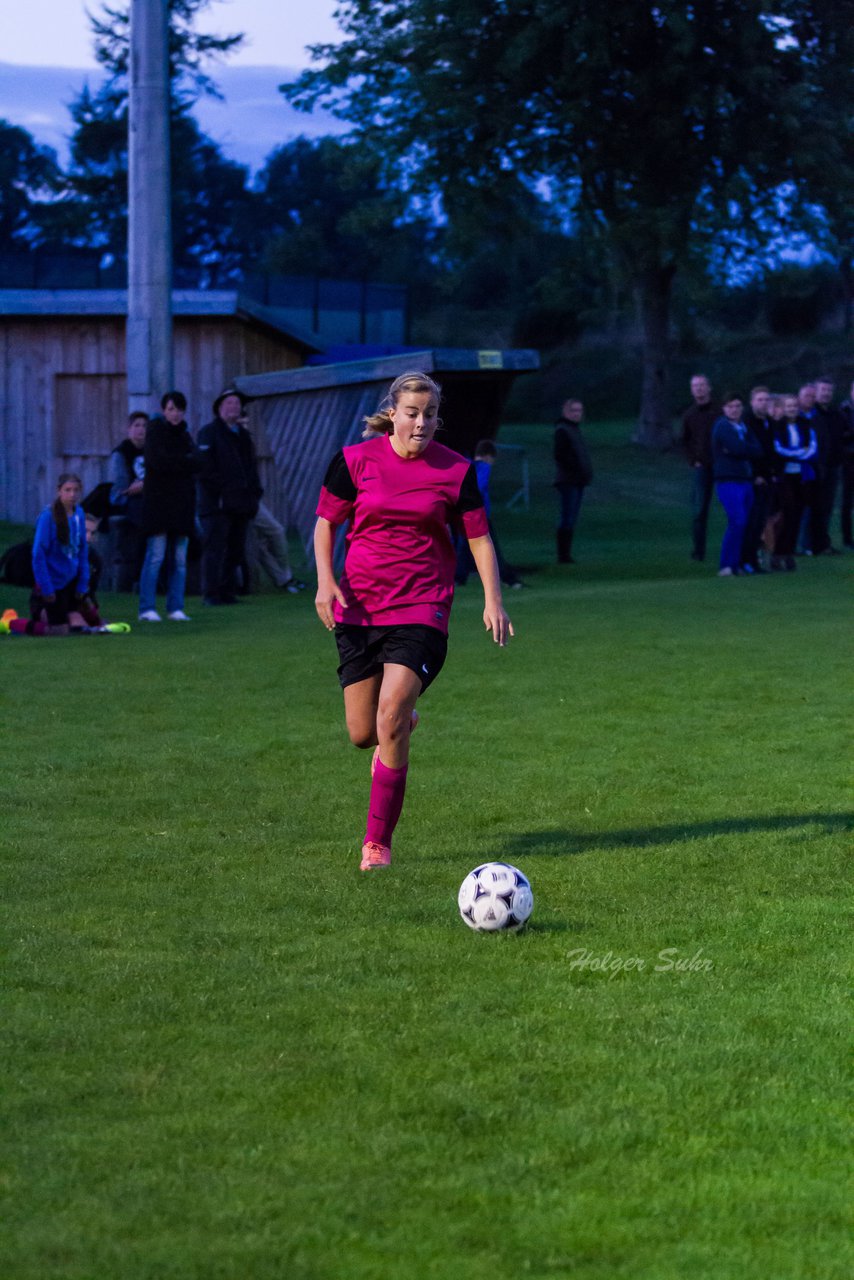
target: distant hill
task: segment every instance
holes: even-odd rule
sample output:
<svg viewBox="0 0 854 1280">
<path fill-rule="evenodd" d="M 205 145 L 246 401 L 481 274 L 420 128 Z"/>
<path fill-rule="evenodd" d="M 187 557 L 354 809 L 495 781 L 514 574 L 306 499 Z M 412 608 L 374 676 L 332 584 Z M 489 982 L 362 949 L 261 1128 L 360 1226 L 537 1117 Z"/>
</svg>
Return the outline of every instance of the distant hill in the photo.
<svg viewBox="0 0 854 1280">
<path fill-rule="evenodd" d="M 227 156 L 257 171 L 273 148 L 299 135 L 313 137 L 346 132 L 346 127 L 327 113 L 302 114 L 290 106 L 278 91 L 279 84 L 299 74 L 292 68 L 263 66 L 218 67 L 215 77 L 225 100 L 201 99 L 194 110 L 202 129 L 219 143 Z M 55 149 L 63 163 L 67 161 L 71 119 L 68 107 L 87 81 L 94 90 L 101 82 L 100 72 L 87 69 L 21 66 L 0 62 L 0 117 L 26 129 L 42 144 Z"/>
</svg>

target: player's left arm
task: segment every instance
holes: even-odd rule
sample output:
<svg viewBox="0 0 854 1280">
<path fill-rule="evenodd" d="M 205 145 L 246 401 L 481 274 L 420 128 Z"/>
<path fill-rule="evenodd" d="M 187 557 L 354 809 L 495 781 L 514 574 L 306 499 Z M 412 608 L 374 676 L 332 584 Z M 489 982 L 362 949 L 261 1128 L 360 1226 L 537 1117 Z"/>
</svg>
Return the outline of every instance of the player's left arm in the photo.
<svg viewBox="0 0 854 1280">
<path fill-rule="evenodd" d="M 514 628 L 503 607 L 499 571 L 494 548 L 491 537 L 487 534 L 468 539 L 468 544 L 484 589 L 485 603 L 483 617 L 486 631 L 492 631 L 494 641 L 501 646 L 505 646 L 509 638 L 514 636 Z"/>
</svg>

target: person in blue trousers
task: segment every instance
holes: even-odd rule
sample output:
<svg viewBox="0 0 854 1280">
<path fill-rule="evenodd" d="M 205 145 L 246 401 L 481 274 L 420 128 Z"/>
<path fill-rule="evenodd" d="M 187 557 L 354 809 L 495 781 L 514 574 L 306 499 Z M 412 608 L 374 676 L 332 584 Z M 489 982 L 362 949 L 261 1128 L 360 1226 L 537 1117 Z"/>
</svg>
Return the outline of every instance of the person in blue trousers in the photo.
<svg viewBox="0 0 854 1280">
<path fill-rule="evenodd" d="M 743 421 L 743 404 L 741 396 L 730 392 L 723 400 L 723 416 L 716 421 L 712 430 L 712 455 L 715 490 L 727 516 L 727 525 L 721 545 L 719 576 L 726 577 L 747 572 L 742 562 L 742 548 L 753 499 L 754 464 L 762 460 L 762 446 Z"/>
</svg>

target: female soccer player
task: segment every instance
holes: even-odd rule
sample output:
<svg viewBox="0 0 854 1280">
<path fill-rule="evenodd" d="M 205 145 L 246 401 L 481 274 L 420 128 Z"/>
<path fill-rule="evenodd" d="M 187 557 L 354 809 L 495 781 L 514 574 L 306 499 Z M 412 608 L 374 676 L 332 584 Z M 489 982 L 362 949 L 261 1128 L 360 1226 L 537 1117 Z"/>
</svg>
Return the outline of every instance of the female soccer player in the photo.
<svg viewBox="0 0 854 1280">
<path fill-rule="evenodd" d="M 314 545 L 318 577 L 316 608 L 324 627 L 335 632 L 341 662 L 338 671 L 344 695 L 347 728 L 352 742 L 361 749 L 375 747 L 367 825 L 360 866 L 363 871 L 390 865 L 392 835 L 402 810 L 409 756 L 409 739 L 417 718 L 415 701 L 436 677 L 446 658 L 449 611 L 453 600 L 455 556 L 447 522 L 461 523 L 485 591 L 484 624 L 496 643 L 504 647 L 514 630 L 503 608 L 498 568 L 473 464 L 433 439 L 439 423 L 440 387 L 426 375 L 413 371 L 395 379 L 377 413 L 367 418 L 364 442 L 341 449 L 329 466 L 318 503 Z M 336 528 L 350 520 L 344 571 L 339 584 L 332 568 Z"/>
</svg>

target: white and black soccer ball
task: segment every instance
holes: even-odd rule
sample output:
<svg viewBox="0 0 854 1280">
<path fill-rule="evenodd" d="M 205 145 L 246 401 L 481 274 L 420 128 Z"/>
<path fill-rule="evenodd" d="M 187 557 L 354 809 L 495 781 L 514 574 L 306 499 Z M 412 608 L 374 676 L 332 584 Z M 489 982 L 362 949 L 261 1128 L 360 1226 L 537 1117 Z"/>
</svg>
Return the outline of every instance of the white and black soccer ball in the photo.
<svg viewBox="0 0 854 1280">
<path fill-rule="evenodd" d="M 476 867 L 463 881 L 458 894 L 458 905 L 463 920 L 470 928 L 480 931 L 517 931 L 527 922 L 533 910 L 533 896 L 530 884 L 524 874 L 512 865 L 501 862 L 490 862 Z"/>
</svg>

